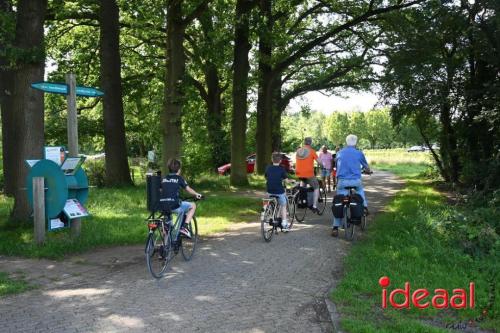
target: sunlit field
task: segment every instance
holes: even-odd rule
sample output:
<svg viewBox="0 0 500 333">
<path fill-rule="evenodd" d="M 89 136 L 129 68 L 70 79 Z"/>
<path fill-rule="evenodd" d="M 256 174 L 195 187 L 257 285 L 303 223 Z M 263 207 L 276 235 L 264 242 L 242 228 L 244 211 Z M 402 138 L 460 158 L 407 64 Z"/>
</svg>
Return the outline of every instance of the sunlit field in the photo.
<svg viewBox="0 0 500 333">
<path fill-rule="evenodd" d="M 430 164 L 432 161 L 432 157 L 430 152 L 407 152 L 407 150 L 403 148 L 398 148 L 396 149 L 384 149 L 364 150 L 365 155 L 370 165 L 385 164 Z"/>
</svg>

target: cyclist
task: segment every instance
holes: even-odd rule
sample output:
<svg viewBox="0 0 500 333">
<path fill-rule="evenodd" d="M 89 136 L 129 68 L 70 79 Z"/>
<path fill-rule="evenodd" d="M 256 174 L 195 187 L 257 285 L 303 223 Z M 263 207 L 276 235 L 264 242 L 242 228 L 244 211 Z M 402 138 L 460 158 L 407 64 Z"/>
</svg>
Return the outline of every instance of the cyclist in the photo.
<svg viewBox="0 0 500 333">
<path fill-rule="evenodd" d="M 163 210 L 170 211 L 179 214 L 185 214 L 186 216 L 184 222 L 179 231 L 187 237 L 191 237 L 189 230 L 184 226 L 190 223 L 192 218 L 195 214 L 196 206 L 194 202 L 181 201 L 179 194 L 181 188 L 186 190 L 189 193 L 199 199 L 203 196 L 188 186 L 188 185 L 182 176 L 180 176 L 181 168 L 181 162 L 176 159 L 171 159 L 168 163 L 169 174 L 164 177 L 161 183 L 161 193 L 160 203 Z"/>
<path fill-rule="evenodd" d="M 319 214 L 319 211 L 317 207 L 317 204 L 319 196 L 319 184 L 314 172 L 314 161 L 316 161 L 320 164 L 318 157 L 315 150 L 311 146 L 312 142 L 312 138 L 306 137 L 304 140 L 304 145 L 297 150 L 296 155 L 296 176 L 304 182 L 312 186 L 314 190 L 314 196 L 312 208 L 311 207 L 312 211 Z"/>
<path fill-rule="evenodd" d="M 367 203 L 361 179 L 361 166 L 369 173 L 370 169 L 365 157 L 363 153 L 356 148 L 357 140 L 358 140 L 357 136 L 351 134 L 346 137 L 346 141 L 347 147 L 341 150 L 337 154 L 337 195 L 340 194 L 347 195 L 348 191 L 344 187 L 351 186 L 355 186 L 356 193 L 360 194 L 363 199 L 365 213 L 368 214 Z M 341 224 L 341 218 L 334 218 L 333 223 L 332 233 L 333 238 L 338 236 L 338 228 Z"/>
<path fill-rule="evenodd" d="M 320 153 L 318 159 L 320 162 L 321 170 L 321 174 L 322 180 L 325 185 L 327 185 L 326 188 L 328 192 L 331 192 L 331 177 L 333 157 L 331 153 L 328 150 L 327 146 L 323 145 Z"/>
<path fill-rule="evenodd" d="M 289 230 L 289 226 L 287 216 L 287 199 L 283 185 L 283 180 L 288 181 L 288 174 L 284 168 L 280 164 L 283 156 L 279 153 L 272 153 L 272 159 L 273 165 L 268 166 L 265 171 L 266 183 L 267 191 L 269 195 L 272 195 L 277 197 L 281 212 L 282 222 L 281 222 L 283 231 L 287 232 Z"/>
</svg>

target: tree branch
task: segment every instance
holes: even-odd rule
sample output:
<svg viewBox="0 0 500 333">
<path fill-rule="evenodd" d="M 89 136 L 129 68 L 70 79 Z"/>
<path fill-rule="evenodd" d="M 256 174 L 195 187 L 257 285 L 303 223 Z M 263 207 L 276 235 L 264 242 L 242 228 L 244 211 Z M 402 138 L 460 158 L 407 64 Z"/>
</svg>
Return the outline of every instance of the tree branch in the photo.
<svg viewBox="0 0 500 333">
<path fill-rule="evenodd" d="M 186 16 L 186 18 L 181 22 L 183 23 L 184 27 L 188 25 L 194 20 L 201 16 L 203 13 L 207 8 L 208 4 L 211 0 L 203 0 L 190 14 Z"/>
<path fill-rule="evenodd" d="M 341 25 L 336 27 L 327 33 L 308 42 L 301 47 L 291 55 L 276 65 L 275 69 L 277 72 L 281 72 L 304 55 L 313 48 L 322 43 L 331 37 L 352 27 L 374 16 L 409 7 L 425 1 L 426 0 L 415 0 L 405 4 L 400 4 L 382 8 L 374 9 L 369 9 L 363 14 Z"/>
</svg>

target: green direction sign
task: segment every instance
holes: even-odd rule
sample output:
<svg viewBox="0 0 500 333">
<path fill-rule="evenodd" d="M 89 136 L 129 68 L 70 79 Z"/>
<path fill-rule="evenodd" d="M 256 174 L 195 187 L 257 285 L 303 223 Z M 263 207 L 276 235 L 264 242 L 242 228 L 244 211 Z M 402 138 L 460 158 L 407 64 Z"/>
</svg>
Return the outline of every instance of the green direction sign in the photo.
<svg viewBox="0 0 500 333">
<path fill-rule="evenodd" d="M 64 94 L 64 95 L 68 94 L 68 88 L 67 84 L 60 83 L 42 82 L 35 83 L 31 83 L 31 87 L 35 89 L 50 93 Z M 76 95 L 78 96 L 93 97 L 97 97 L 105 95 L 103 92 L 97 89 L 90 87 L 80 86 L 76 86 Z"/>
</svg>

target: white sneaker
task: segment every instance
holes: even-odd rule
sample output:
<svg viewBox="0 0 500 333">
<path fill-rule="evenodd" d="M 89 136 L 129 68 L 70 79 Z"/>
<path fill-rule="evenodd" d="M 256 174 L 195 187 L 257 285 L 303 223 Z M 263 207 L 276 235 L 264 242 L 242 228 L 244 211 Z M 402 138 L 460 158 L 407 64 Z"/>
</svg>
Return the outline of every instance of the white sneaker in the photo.
<svg viewBox="0 0 500 333">
<path fill-rule="evenodd" d="M 289 225 L 287 221 L 283 221 L 282 224 L 282 230 L 283 232 L 287 232 L 291 229 L 289 229 Z"/>
</svg>

